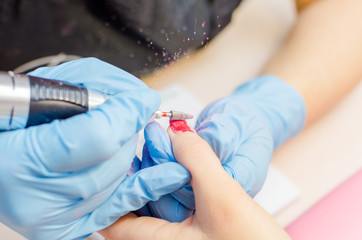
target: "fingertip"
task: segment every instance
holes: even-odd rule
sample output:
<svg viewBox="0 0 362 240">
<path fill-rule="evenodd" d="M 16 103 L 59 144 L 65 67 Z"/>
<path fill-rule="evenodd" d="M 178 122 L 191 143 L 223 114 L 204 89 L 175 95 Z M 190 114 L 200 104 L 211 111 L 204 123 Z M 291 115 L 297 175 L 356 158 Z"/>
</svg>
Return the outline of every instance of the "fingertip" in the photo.
<svg viewBox="0 0 362 240">
<path fill-rule="evenodd" d="M 148 139 L 148 138 L 152 138 L 154 136 L 159 136 L 159 134 L 165 135 L 165 129 L 157 122 L 153 120 L 149 122 L 148 122 L 144 129 L 145 138 Z"/>
<path fill-rule="evenodd" d="M 185 120 L 176 120 L 170 119 L 170 124 L 168 128 L 167 127 L 167 132 L 171 140 L 171 142 L 178 136 L 182 136 L 186 133 L 194 133 L 197 135 L 196 131 L 188 125 L 187 121 Z"/>
<path fill-rule="evenodd" d="M 154 121 L 149 123 L 145 128 L 144 132 L 145 144 L 146 149 L 147 147 L 149 157 L 156 163 L 159 164 L 170 161 L 175 163 L 175 160 L 172 152 L 171 141 L 169 136 L 166 130 L 158 122 Z"/>
</svg>

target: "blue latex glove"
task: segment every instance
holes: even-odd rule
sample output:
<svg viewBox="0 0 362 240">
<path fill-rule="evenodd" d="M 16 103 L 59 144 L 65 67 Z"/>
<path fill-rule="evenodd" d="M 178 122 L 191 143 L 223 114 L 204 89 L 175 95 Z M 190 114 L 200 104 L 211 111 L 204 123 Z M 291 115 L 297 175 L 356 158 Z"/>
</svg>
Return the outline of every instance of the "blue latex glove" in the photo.
<svg viewBox="0 0 362 240">
<path fill-rule="evenodd" d="M 285 141 L 294 136 L 301 130 L 304 125 L 305 119 L 305 104 L 301 95 L 292 87 L 275 76 L 261 76 L 250 81 L 237 88 L 233 94 L 228 97 L 218 100 L 207 107 L 200 115 L 197 122 L 197 130 L 199 135 L 208 142 L 214 150 L 221 161 L 224 168 L 244 189 L 249 195 L 254 196 L 261 188 L 264 182 L 273 151 Z"/>
<path fill-rule="evenodd" d="M 160 102 L 159 95 L 138 79 L 120 69 L 99 60 L 91 58 L 68 62 L 57 67 L 37 69 L 31 75 L 79 84 L 84 84 L 87 88 L 113 95 L 104 104 L 93 110 L 61 121 L 57 120 L 49 124 L 0 133 L 0 221 L 29 239 L 77 239 L 108 226 L 128 212 L 141 208 L 150 200 L 157 200 L 162 196 L 178 189 L 189 181 L 189 172 L 177 163 L 166 163 L 140 171 L 130 177 L 126 175 L 135 155 L 138 131 L 143 128 L 157 109 Z"/>
<path fill-rule="evenodd" d="M 210 105 L 202 112 L 197 121 L 196 130 L 200 136 L 208 142 L 220 159 L 224 168 L 245 190 L 249 195 L 254 196 L 260 189 L 264 182 L 273 151 L 287 139 L 297 134 L 304 125 L 305 117 L 305 107 L 304 100 L 296 90 L 276 77 L 272 76 L 262 76 L 242 85 L 231 95 L 215 102 Z M 171 194 L 163 197 L 159 201 L 148 203 L 148 214 L 172 221 L 181 221 L 192 213 L 193 192 L 191 188 L 182 188 L 182 193 L 178 190 Z M 153 128 L 152 134 L 145 134 L 146 146 L 149 151 L 150 158 L 157 164 L 173 158 L 171 147 L 162 131 Z M 179 206 L 188 206 L 185 208 Z"/>
</svg>

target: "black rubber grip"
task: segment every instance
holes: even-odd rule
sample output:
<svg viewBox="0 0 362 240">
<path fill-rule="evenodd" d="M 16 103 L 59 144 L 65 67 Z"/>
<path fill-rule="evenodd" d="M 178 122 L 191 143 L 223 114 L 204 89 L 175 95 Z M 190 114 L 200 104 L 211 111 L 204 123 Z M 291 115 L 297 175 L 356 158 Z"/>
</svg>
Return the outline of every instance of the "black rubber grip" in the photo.
<svg viewBox="0 0 362 240">
<path fill-rule="evenodd" d="M 88 92 L 86 88 L 59 81 L 52 80 L 29 76 L 31 92 L 31 99 L 27 127 L 51 122 L 56 119 L 65 119 L 78 114 L 86 112 L 88 109 Z"/>
</svg>

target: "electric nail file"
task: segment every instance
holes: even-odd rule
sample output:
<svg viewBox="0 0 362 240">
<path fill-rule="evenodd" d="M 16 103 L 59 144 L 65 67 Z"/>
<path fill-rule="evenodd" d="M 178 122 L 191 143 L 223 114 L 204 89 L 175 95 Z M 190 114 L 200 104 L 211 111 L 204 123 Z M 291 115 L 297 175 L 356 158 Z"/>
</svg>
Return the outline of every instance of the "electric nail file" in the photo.
<svg viewBox="0 0 362 240">
<path fill-rule="evenodd" d="M 18 129 L 50 122 L 56 119 L 64 119 L 90 110 L 105 102 L 109 96 L 106 96 L 96 92 L 89 90 L 83 86 L 76 85 L 60 81 L 24 75 L 15 74 L 12 72 L 0 72 L 0 130 L 9 130 Z M 176 111 L 164 112 L 159 110 L 155 114 L 155 118 L 168 117 L 172 119 L 189 119 L 193 117 L 191 114 Z"/>
</svg>

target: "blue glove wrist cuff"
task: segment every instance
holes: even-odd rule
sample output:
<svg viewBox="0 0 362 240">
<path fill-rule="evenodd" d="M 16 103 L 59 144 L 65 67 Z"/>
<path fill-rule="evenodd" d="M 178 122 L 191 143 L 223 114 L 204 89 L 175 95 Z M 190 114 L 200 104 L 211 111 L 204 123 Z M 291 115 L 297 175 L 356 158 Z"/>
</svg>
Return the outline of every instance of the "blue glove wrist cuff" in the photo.
<svg viewBox="0 0 362 240">
<path fill-rule="evenodd" d="M 231 97 L 241 98 L 242 100 L 254 105 L 258 108 L 268 123 L 274 140 L 274 149 L 278 147 L 288 139 L 296 135 L 303 127 L 305 123 L 306 109 L 305 103 L 303 98 L 298 91 L 288 84 L 277 77 L 273 76 L 260 76 L 242 85 L 235 90 Z"/>
</svg>

